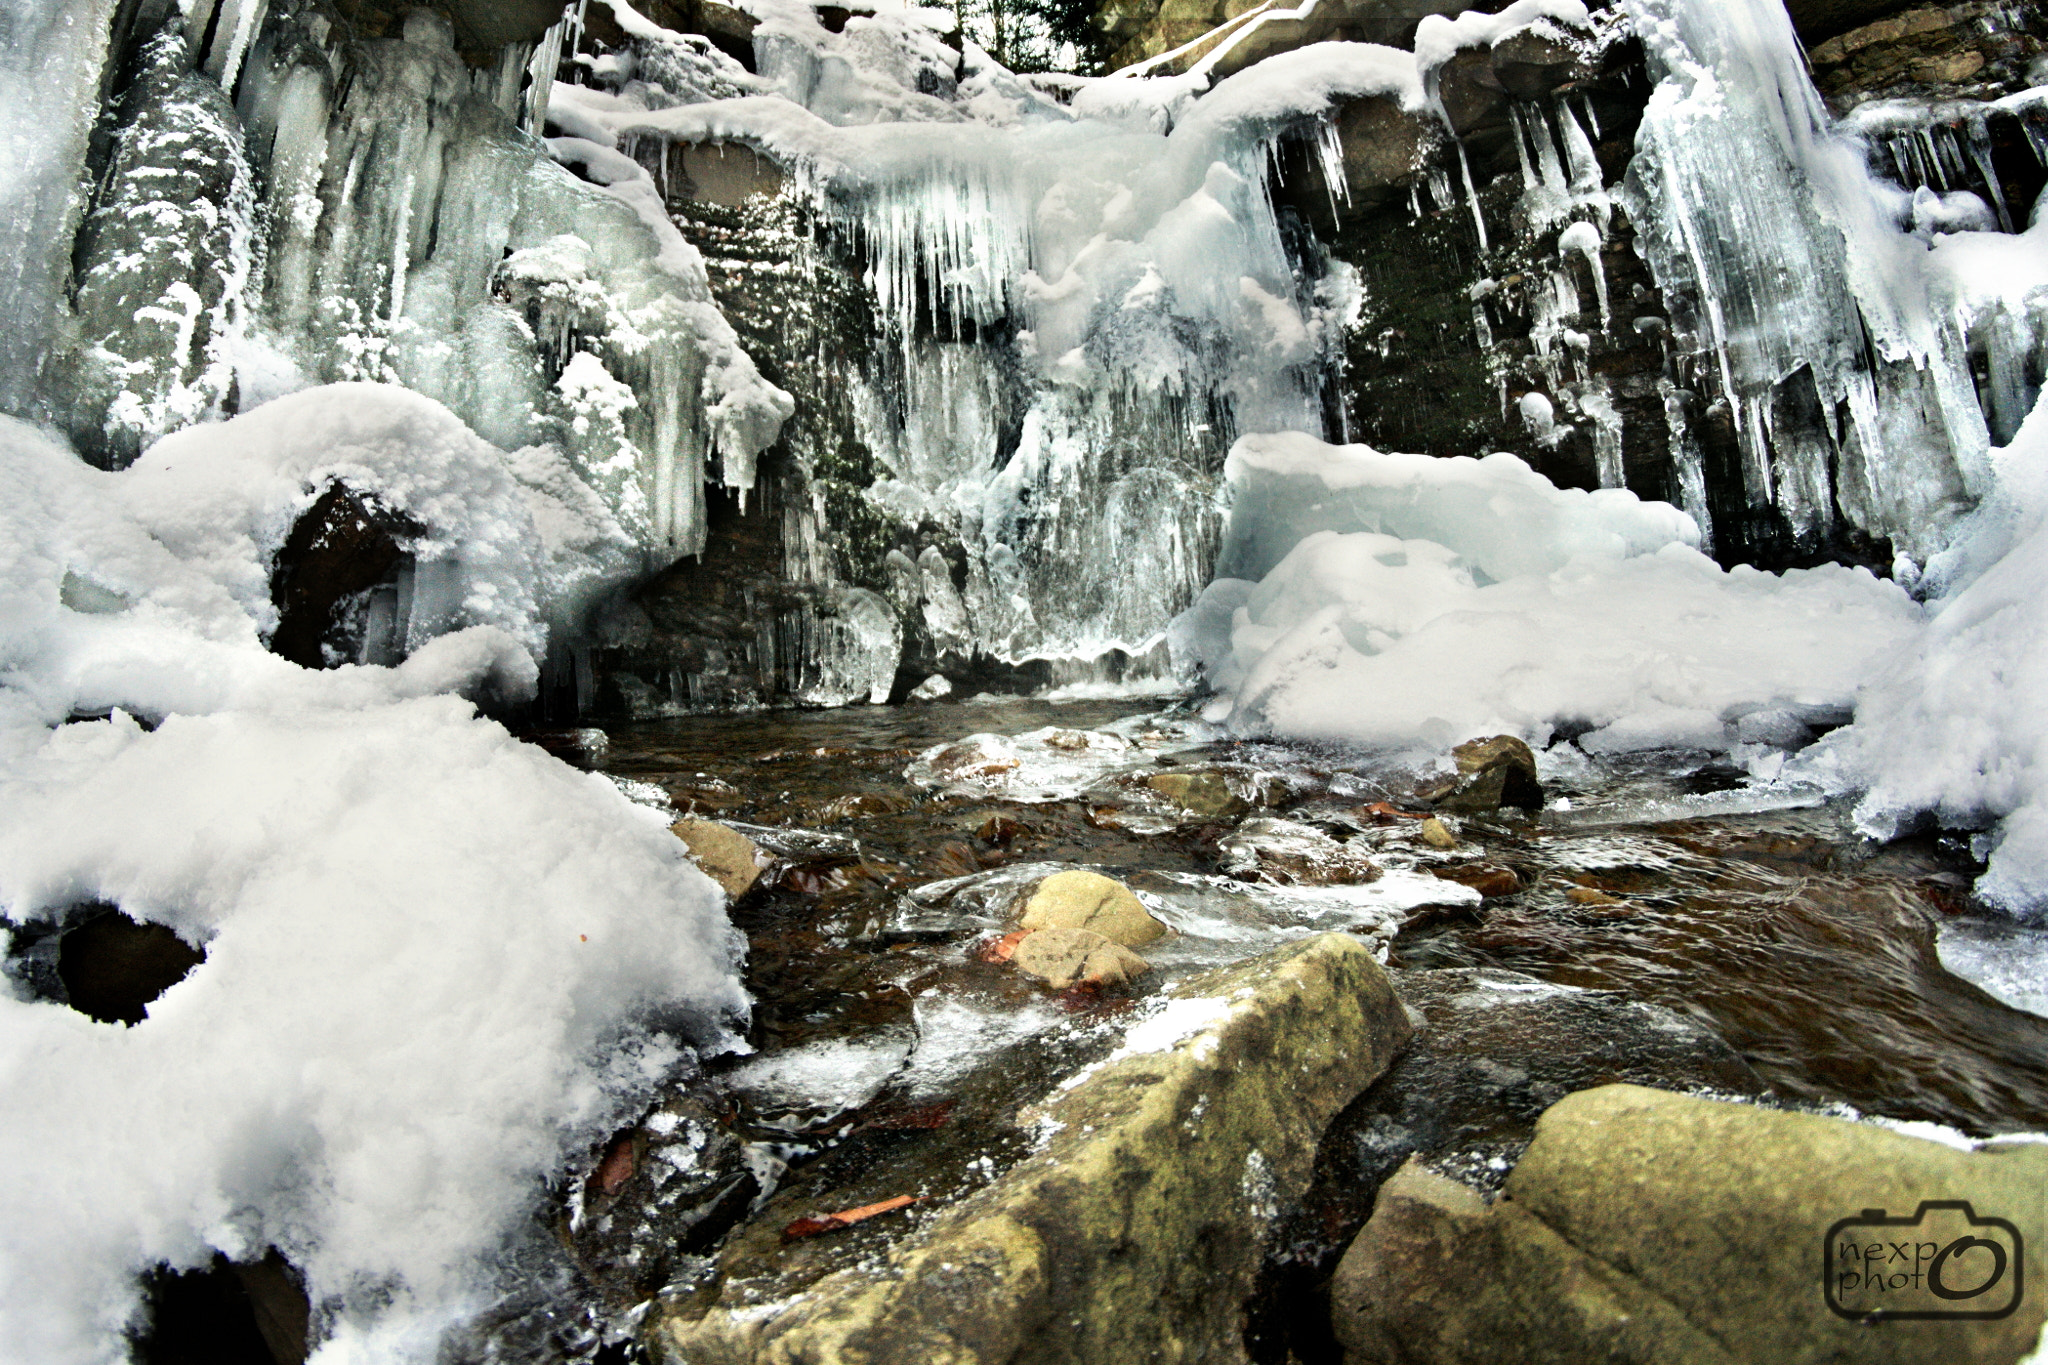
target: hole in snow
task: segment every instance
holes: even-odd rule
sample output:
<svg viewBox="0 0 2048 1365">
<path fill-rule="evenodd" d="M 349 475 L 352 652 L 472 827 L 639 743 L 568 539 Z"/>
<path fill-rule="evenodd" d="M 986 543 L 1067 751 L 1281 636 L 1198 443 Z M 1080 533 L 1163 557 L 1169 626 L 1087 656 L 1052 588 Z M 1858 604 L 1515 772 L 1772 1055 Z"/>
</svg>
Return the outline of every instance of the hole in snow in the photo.
<svg viewBox="0 0 2048 1365">
<path fill-rule="evenodd" d="M 274 1250 L 261 1261 L 240 1265 L 218 1256 L 206 1268 L 174 1273 L 160 1268 L 145 1278 L 146 1326 L 133 1345 L 136 1365 L 304 1365 L 310 1310 L 297 1274 Z"/>
<path fill-rule="evenodd" d="M 138 922 L 109 907 L 60 934 L 55 970 L 70 1006 L 100 1022 L 133 1025 L 142 1022 L 147 1006 L 204 961 L 205 954 L 182 941 L 168 926 Z"/>
<path fill-rule="evenodd" d="M 269 642 L 272 652 L 308 668 L 332 667 L 351 662 L 391 664 L 404 657 L 414 564 L 401 542 L 422 533 L 410 520 L 335 482 L 300 517 L 277 552 L 271 575 L 271 597 L 279 613 L 279 623 Z"/>
</svg>

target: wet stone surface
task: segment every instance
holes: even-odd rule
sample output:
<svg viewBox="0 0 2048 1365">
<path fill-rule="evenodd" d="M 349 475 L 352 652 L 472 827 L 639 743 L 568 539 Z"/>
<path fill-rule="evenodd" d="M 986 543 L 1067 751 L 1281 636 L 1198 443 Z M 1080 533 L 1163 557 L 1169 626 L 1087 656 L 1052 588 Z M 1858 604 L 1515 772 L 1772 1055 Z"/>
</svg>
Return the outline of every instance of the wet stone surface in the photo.
<svg viewBox="0 0 2048 1365">
<path fill-rule="evenodd" d="M 748 940 L 753 1056 L 716 1059 L 565 1178 L 562 1220 L 594 1327 L 548 1358 L 587 1358 L 601 1340 L 628 1341 L 648 1300 L 683 1318 L 717 1309 L 767 1312 L 837 1270 L 882 1264 L 903 1238 L 1034 1151 L 1028 1111 L 1065 1078 L 1109 1053 L 1175 982 L 1333 928 L 1356 934 L 1386 960 L 1419 1025 L 1408 1052 L 1328 1129 L 1307 1194 L 1284 1207 L 1246 1338 L 1254 1360 L 1336 1361 L 1323 1304 L 1328 1274 L 1386 1176 L 1411 1154 L 1482 1190 L 1499 1184 L 1545 1105 L 1573 1090 L 1617 1080 L 1810 1108 L 1944 1122 L 1975 1133 L 2048 1128 L 2048 1022 L 2010 1009 L 1940 967 L 1936 931 L 1967 908 L 1968 860 L 1938 841 L 1866 846 L 1814 795 L 1751 788 L 1742 773 L 1699 754 L 1590 761 L 1565 746 L 1535 756 L 1541 810 L 1517 754 L 1514 791 L 1471 796 L 1482 765 L 1223 741 L 1182 712 L 1129 703 L 958 703 L 682 720 L 534 738 L 608 773 L 638 800 L 735 828 L 761 850 L 760 877 L 730 910 Z M 1148 970 L 1123 984 L 1053 988 L 1011 962 L 1030 890 L 1050 874 L 1078 867 L 1118 880 L 1170 932 L 1134 948 Z"/>
</svg>

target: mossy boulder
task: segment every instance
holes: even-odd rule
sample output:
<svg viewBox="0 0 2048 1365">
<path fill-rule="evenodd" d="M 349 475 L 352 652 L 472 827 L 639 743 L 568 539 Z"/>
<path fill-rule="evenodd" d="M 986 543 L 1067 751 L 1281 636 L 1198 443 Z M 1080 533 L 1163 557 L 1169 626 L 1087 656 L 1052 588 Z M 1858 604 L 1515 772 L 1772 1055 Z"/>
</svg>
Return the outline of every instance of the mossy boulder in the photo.
<svg viewBox="0 0 2048 1365">
<path fill-rule="evenodd" d="M 1182 983 L 1132 1033 L 1125 1048 L 1028 1116 L 1043 1146 L 995 1183 L 969 1195 L 891 1250 L 886 1264 L 856 1266 L 831 1275 L 774 1314 L 716 1309 L 695 1320 L 656 1316 L 646 1337 L 657 1358 L 672 1365 L 782 1365 L 826 1361 L 841 1365 L 927 1360 L 959 1365 L 1121 1365 L 1140 1360 L 1243 1361 L 1244 1307 L 1279 1209 L 1305 1187 L 1320 1135 L 1334 1113 L 1384 1071 L 1412 1027 L 1382 970 L 1359 939 L 1330 933 Z"/>
<path fill-rule="evenodd" d="M 1491 1207 L 1475 1193 L 1411 1164 L 1381 1189 L 1374 1216 L 1341 1263 L 1332 1291 L 1335 1326 L 1352 1365 L 1515 1359 L 1530 1362 L 1882 1362 L 1891 1365 L 2011 1365 L 2032 1351 L 2041 1333 L 2048 1292 L 2038 1253 L 2027 1257 L 2014 1241 L 2039 1247 L 2048 1228 L 2048 1148 L 2029 1144 L 1973 1152 L 1858 1123 L 1617 1085 L 1573 1093 L 1544 1112 L 1535 1139 Z M 1974 1237 L 2003 1247 L 1965 1246 L 1946 1268 L 1945 1289 L 1984 1293 L 1948 1300 L 1915 1287 L 1941 1277 L 1932 1264 L 1940 1249 Z M 1864 1252 L 1879 1247 L 1885 1275 L 1910 1281 L 1873 1293 Z M 1879 1320 L 1869 1312 L 1953 1310 L 1957 1316 Z"/>
</svg>

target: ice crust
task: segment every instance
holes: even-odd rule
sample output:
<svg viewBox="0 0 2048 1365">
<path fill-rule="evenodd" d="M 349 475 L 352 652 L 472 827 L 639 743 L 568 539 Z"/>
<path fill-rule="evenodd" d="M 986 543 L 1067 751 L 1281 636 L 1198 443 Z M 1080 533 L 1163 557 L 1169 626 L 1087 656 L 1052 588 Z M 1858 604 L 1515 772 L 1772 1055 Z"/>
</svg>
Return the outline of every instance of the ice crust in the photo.
<svg viewBox="0 0 2048 1365">
<path fill-rule="evenodd" d="M 1204 715 L 1241 734 L 1282 734 L 1403 749 L 1509 732 L 1543 745 L 1561 723 L 1585 732 L 1579 744 L 1595 753 L 1673 747 L 1731 750 L 1743 741 L 1743 718 L 1776 711 L 1818 718 L 1847 712 L 1871 669 L 1915 641 L 1921 610 L 1895 585 L 1838 565 L 1774 576 L 1744 566 L 1724 571 L 1692 547 L 1698 533 L 1684 513 L 1619 490 L 1560 491 L 1513 456 L 1442 460 L 1384 454 L 1295 436 L 1243 439 L 1231 457 L 1243 532 L 1232 537 L 1248 578 L 1219 578 L 1170 632 L 1177 662 L 1217 692 Z"/>
<path fill-rule="evenodd" d="M 56 920 L 92 902 L 171 928 L 208 958 L 128 1029 L 34 997 L 10 974 L 0 992 L 0 1226 L 0 1359 L 54 1363 L 123 1360 L 141 1272 L 279 1250 L 305 1274 L 326 1361 L 428 1359 L 443 1328 L 489 1304 L 508 1241 L 522 1234 L 543 1186 L 698 1047 L 728 1047 L 746 1006 L 721 897 L 650 808 L 516 740 L 455 693 L 530 695 L 548 606 L 626 538 L 553 451 L 498 452 L 431 400 L 392 387 L 345 385 L 303 393 L 163 440 L 123 473 L 95 471 L 49 434 L 0 418 L 0 908 L 9 927 Z M 332 476 L 413 519 L 420 579 L 440 582 L 442 611 L 402 664 L 308 671 L 264 651 L 269 561 L 293 521 Z"/>
</svg>

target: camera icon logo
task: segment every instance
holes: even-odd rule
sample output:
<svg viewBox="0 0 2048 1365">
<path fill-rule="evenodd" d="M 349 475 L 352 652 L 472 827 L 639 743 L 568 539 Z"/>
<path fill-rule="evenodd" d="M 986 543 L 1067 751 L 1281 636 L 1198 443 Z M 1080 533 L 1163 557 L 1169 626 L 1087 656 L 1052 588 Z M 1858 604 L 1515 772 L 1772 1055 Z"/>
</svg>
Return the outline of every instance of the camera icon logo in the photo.
<svg viewBox="0 0 2048 1365">
<path fill-rule="evenodd" d="M 1884 1209 L 1867 1209 L 1833 1224 L 1825 1234 L 1824 1291 L 1828 1307 L 1839 1316 L 1863 1322 L 1940 1319 L 2001 1319 L 2020 1306 L 2024 1277 L 2024 1243 L 2018 1228 L 2005 1218 L 1979 1218 L 1969 1201 L 1925 1200 L 1911 1216 L 1888 1216 Z"/>
</svg>

